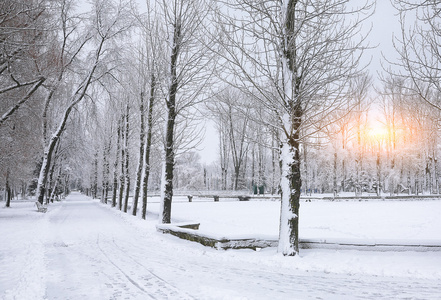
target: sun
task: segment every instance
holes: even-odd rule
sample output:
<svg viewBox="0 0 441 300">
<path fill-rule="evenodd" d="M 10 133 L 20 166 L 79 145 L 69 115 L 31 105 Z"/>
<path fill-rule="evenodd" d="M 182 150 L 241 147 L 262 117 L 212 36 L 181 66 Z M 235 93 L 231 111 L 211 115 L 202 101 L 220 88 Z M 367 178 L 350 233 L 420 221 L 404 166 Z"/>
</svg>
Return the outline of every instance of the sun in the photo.
<svg viewBox="0 0 441 300">
<path fill-rule="evenodd" d="M 368 129 L 368 135 L 372 138 L 379 139 L 383 139 L 387 136 L 388 132 L 386 128 L 377 126 L 376 126 Z"/>
<path fill-rule="evenodd" d="M 367 136 L 370 141 L 376 143 L 381 143 L 386 140 L 387 140 L 389 133 L 387 129 L 384 125 L 379 122 L 375 122 L 371 124 L 367 130 Z"/>
</svg>

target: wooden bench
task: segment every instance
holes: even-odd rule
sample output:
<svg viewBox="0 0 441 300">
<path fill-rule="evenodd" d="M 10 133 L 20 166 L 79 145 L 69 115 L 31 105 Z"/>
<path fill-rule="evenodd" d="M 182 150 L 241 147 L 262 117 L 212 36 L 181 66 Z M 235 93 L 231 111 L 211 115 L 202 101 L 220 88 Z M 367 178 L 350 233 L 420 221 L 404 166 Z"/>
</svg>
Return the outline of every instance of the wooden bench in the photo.
<svg viewBox="0 0 441 300">
<path fill-rule="evenodd" d="M 37 207 L 37 211 L 40 212 L 46 213 L 47 209 L 47 207 L 39 202 L 40 201 L 36 201 L 35 204 Z"/>
</svg>

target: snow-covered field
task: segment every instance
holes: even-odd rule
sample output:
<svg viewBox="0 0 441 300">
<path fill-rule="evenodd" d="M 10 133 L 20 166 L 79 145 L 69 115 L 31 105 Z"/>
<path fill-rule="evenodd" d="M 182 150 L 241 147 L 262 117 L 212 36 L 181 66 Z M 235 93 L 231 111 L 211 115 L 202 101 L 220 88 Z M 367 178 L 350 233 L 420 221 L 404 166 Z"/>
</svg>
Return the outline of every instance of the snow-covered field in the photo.
<svg viewBox="0 0 441 300">
<path fill-rule="evenodd" d="M 283 257 L 272 247 L 260 251 L 244 250 L 216 250 L 156 232 L 158 202 L 151 198 L 147 222 L 78 194 L 74 193 L 63 202 L 52 204 L 46 214 L 38 213 L 32 202 L 13 202 L 11 208 L 0 208 L 0 298 L 5 299 L 379 299 L 441 299 L 441 252 L 390 251 L 386 252 L 371 251 L 315 249 L 302 250 L 299 257 Z M 438 244 L 441 239 L 441 201 L 413 201 L 333 202 L 318 201 L 301 203 L 300 229 L 302 238 L 408 241 L 422 241 Z M 195 199 L 191 204 L 184 198 L 176 198 L 172 208 L 172 218 L 178 221 L 196 221 L 201 223 L 200 231 L 209 234 L 225 236 L 242 236 L 277 237 L 279 201 L 226 201 L 214 202 Z"/>
<path fill-rule="evenodd" d="M 324 201 L 302 202 L 300 206 L 300 238 L 309 239 L 350 239 L 363 241 L 380 240 L 393 242 L 398 241 L 417 241 L 441 244 L 441 201 L 423 200 L 419 201 L 348 201 L 338 202 Z M 193 198 L 193 202 L 189 203 L 184 197 L 176 197 L 172 210 L 172 217 L 177 221 L 192 221 L 201 222 L 200 231 L 222 236 L 242 236 L 265 237 L 277 239 L 279 226 L 280 201 L 244 201 L 240 202 L 234 199 L 227 199 L 220 202 L 213 202 L 206 198 Z M 157 213 L 159 209 L 159 198 L 154 198 L 149 205 L 149 210 Z"/>
</svg>

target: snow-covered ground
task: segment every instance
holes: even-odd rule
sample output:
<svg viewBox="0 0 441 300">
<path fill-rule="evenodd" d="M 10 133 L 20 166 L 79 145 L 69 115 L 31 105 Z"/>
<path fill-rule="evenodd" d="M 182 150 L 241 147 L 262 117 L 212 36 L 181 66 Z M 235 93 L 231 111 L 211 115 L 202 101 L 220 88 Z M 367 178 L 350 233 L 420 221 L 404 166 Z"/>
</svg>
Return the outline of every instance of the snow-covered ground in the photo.
<svg viewBox="0 0 441 300">
<path fill-rule="evenodd" d="M 351 240 L 371 243 L 375 241 L 404 244 L 409 243 L 416 243 L 441 245 L 441 201 L 425 200 L 417 201 L 346 201 L 338 202 L 324 201 L 302 202 L 300 206 L 300 239 L 335 240 Z M 200 231 L 209 234 L 232 237 L 257 237 L 273 239 L 277 239 L 279 226 L 280 201 L 262 201 L 256 200 L 240 202 L 233 198 L 214 202 L 206 198 L 193 198 L 193 202 L 189 204 L 185 197 L 177 197 L 173 204 L 172 217 L 177 221 L 192 221 L 201 222 Z M 149 205 L 149 210 L 156 213 L 159 211 L 159 198 L 154 198 Z"/>
<path fill-rule="evenodd" d="M 149 205 L 150 214 L 147 221 L 123 213 L 77 193 L 74 193 L 61 203 L 50 204 L 47 214 L 37 213 L 33 202 L 12 202 L 12 208 L 0 208 L 0 298 L 5 299 L 379 299 L 439 299 L 441 295 L 441 252 L 390 252 L 314 249 L 302 250 L 299 257 L 282 257 L 271 247 L 257 252 L 250 250 L 236 250 L 220 251 L 156 232 L 157 219 L 155 213 L 159 207 L 154 198 Z M 426 240 L 436 243 L 441 239 L 441 201 L 317 202 L 301 203 L 301 238 L 342 238 L 402 240 Z M 240 201 L 203 202 L 196 199 L 191 203 L 178 198 L 173 204 L 172 213 L 175 220 L 201 222 L 201 232 L 220 235 L 240 235 L 277 236 L 279 201 Z"/>
</svg>

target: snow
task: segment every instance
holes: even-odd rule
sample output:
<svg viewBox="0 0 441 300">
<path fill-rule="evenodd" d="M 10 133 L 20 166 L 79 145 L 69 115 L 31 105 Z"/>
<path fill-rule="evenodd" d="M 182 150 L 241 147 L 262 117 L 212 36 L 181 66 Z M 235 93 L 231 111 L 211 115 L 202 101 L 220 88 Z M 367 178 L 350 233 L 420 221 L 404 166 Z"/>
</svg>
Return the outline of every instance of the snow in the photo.
<svg viewBox="0 0 441 300">
<path fill-rule="evenodd" d="M 298 217 L 292 210 L 290 205 L 291 185 L 289 177 L 291 173 L 291 168 L 289 167 L 293 164 L 293 160 L 294 154 L 290 146 L 287 142 L 284 142 L 281 151 L 281 155 L 280 159 L 282 167 L 282 172 L 281 177 L 280 184 L 282 191 L 282 196 L 279 220 L 280 235 L 279 239 L 279 243 L 278 247 L 280 252 L 286 255 L 291 255 L 297 253 L 290 241 L 292 235 L 292 230 L 289 225 L 291 220 Z M 289 117 L 285 115 L 284 125 L 288 127 L 288 120 L 285 120 Z"/>
<path fill-rule="evenodd" d="M 155 229 L 160 198 L 149 198 L 147 221 L 122 212 L 74 192 L 64 202 L 50 204 L 46 214 L 38 213 L 33 202 L 12 202 L 11 208 L 0 208 L 0 299 L 313 299 L 438 299 L 441 286 L 441 252 L 390 251 L 386 252 L 372 251 L 317 249 L 301 250 L 298 257 L 283 257 L 273 247 L 258 251 L 246 250 L 217 250 L 159 233 Z M 300 233 L 302 238 L 343 238 L 365 240 L 373 239 L 439 242 L 441 201 L 302 202 L 300 209 Z M 191 203 L 184 197 L 174 197 L 173 221 L 196 221 L 201 223 L 200 230 L 209 234 L 249 236 L 277 236 L 280 201 L 234 201 L 222 198 L 220 202 L 195 197 Z"/>
<path fill-rule="evenodd" d="M 301 239 L 356 239 L 368 242 L 375 240 L 386 242 L 423 240 L 441 243 L 441 201 L 424 200 L 420 201 L 347 201 L 339 202 L 323 201 L 301 202 L 300 207 L 300 219 L 299 230 Z M 177 221 L 192 221 L 201 223 L 200 228 L 201 232 L 227 236 L 267 237 L 273 239 L 278 239 L 280 205 L 280 201 L 235 201 L 235 199 L 221 198 L 220 202 L 214 202 L 208 198 L 200 198 L 194 197 L 190 204 L 187 198 L 174 196 L 173 219 Z M 149 209 L 157 214 L 159 200 L 150 198 Z"/>
</svg>

